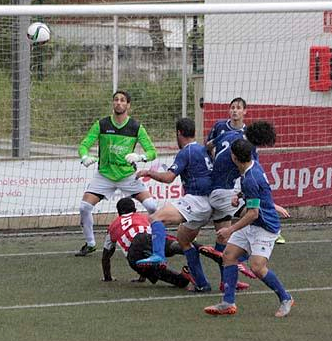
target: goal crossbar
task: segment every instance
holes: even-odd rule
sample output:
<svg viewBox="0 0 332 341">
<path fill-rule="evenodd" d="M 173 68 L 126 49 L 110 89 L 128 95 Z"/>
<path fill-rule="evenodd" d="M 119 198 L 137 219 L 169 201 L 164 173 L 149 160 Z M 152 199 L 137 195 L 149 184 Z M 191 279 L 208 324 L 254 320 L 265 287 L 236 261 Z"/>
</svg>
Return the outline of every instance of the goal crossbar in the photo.
<svg viewBox="0 0 332 341">
<path fill-rule="evenodd" d="M 188 15 L 211 14 L 251 13 L 255 13 L 259 12 L 264 13 L 302 12 L 316 12 L 332 10 L 332 1 L 323 1 L 321 2 L 283 2 L 260 3 L 206 4 L 141 4 L 121 5 L 117 4 L 107 5 L 0 5 L 0 16 L 17 16 L 36 15 L 59 16 L 63 15 L 68 16 L 98 16 L 121 15 L 143 16 L 150 15 Z"/>
</svg>

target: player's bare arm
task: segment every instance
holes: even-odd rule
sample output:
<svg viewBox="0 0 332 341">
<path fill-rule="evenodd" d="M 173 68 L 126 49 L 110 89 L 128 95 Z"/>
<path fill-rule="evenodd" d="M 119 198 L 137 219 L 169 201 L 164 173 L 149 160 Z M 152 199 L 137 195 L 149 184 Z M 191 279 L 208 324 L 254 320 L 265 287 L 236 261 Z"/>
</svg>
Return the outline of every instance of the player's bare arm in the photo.
<svg viewBox="0 0 332 341">
<path fill-rule="evenodd" d="M 173 172 L 169 171 L 165 172 L 158 172 L 150 170 L 141 170 L 136 173 L 136 177 L 138 178 L 143 177 L 149 177 L 159 182 L 166 183 L 171 183 L 175 180 L 176 176 Z"/>
<path fill-rule="evenodd" d="M 274 204 L 276 211 L 282 216 L 280 217 L 286 218 L 290 218 L 290 214 L 288 210 L 287 210 L 283 207 L 279 205 L 275 204 Z"/>
</svg>

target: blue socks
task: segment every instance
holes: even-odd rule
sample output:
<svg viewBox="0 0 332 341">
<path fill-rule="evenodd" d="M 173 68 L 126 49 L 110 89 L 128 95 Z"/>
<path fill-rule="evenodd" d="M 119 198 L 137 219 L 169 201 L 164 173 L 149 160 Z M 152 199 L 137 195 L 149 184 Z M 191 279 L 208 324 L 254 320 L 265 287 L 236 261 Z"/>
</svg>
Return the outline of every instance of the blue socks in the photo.
<svg viewBox="0 0 332 341">
<path fill-rule="evenodd" d="M 218 243 L 217 241 L 215 245 L 215 250 L 222 252 L 223 252 L 226 246 L 226 245 Z M 219 281 L 223 282 L 223 273 L 224 267 L 223 265 L 219 265 L 220 270 L 220 274 L 221 280 Z"/>
<path fill-rule="evenodd" d="M 232 304 L 235 303 L 235 296 L 236 286 L 238 278 L 238 269 L 237 265 L 229 265 L 231 266 L 226 266 L 225 265 L 223 274 L 224 280 L 224 293 L 223 300 L 228 303 Z"/>
<path fill-rule="evenodd" d="M 247 261 L 249 259 L 249 255 L 247 254 L 245 254 L 241 256 L 238 258 L 238 261 L 242 263 L 243 262 Z"/>
<path fill-rule="evenodd" d="M 165 258 L 165 253 L 166 233 L 166 229 L 164 225 L 161 221 L 156 221 L 151 224 L 152 236 L 152 248 L 153 254 L 155 254 L 163 258 Z"/>
<path fill-rule="evenodd" d="M 289 293 L 288 294 L 283 286 L 283 285 L 279 280 L 273 271 L 269 270 L 265 277 L 261 279 L 266 285 L 276 293 L 279 298 L 279 299 L 281 303 L 283 300 L 289 300 L 291 297 Z"/>
<path fill-rule="evenodd" d="M 200 260 L 199 253 L 194 246 L 188 250 L 184 251 L 184 253 L 187 259 L 188 266 L 193 277 L 194 277 L 196 284 L 197 287 L 204 287 L 209 284 L 208 283 L 203 271 L 202 266 Z"/>
</svg>

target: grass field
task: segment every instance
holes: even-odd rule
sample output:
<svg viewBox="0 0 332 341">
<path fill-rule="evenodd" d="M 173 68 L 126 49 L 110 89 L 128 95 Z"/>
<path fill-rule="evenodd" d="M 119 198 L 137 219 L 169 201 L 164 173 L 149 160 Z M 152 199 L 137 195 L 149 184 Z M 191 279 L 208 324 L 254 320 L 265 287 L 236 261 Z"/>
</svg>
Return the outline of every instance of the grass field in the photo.
<svg viewBox="0 0 332 341">
<path fill-rule="evenodd" d="M 218 290 L 219 276 L 216 264 L 206 258 L 202 260 L 213 289 L 211 294 L 195 295 L 161 282 L 155 284 L 130 282 L 136 275 L 128 266 L 121 252 L 117 251 L 112 259 L 113 275 L 117 278 L 116 282 L 101 283 L 100 251 L 85 258 L 75 258 L 73 252 L 84 242 L 80 234 L 68 234 L 53 236 L 40 236 L 0 237 L 0 341 L 23 341 L 130 340 L 162 341 L 171 340 L 256 340 L 329 341 L 332 335 L 332 246 L 332 233 L 330 225 L 312 230 L 285 229 L 283 233 L 287 241 L 285 245 L 276 245 L 270 264 L 292 294 L 296 302 L 289 316 L 283 319 L 275 319 L 274 313 L 278 306 L 277 297 L 258 280 L 248 280 L 251 285 L 250 291 L 237 295 L 238 314 L 231 316 L 210 316 L 203 313 L 203 307 L 219 302 L 220 296 Z M 169 263 L 176 270 L 186 263 L 182 256 L 174 256 Z M 201 242 L 212 243 L 214 232 L 204 230 L 200 238 Z M 100 233 L 98 238 L 100 250 L 104 235 Z"/>
</svg>

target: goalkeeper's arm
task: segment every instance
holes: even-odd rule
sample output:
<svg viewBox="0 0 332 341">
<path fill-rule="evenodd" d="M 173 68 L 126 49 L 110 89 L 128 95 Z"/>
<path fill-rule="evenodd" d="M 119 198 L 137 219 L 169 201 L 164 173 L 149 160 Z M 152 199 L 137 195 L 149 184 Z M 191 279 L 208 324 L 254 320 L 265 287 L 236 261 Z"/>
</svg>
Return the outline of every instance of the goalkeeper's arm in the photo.
<svg viewBox="0 0 332 341">
<path fill-rule="evenodd" d="M 97 158 L 93 156 L 89 155 L 89 151 L 98 139 L 100 134 L 100 130 L 99 121 L 96 121 L 92 126 L 85 137 L 80 144 L 78 149 L 78 153 L 81 158 L 81 163 L 85 166 L 87 167 L 94 163 L 98 161 L 98 158 Z"/>
<path fill-rule="evenodd" d="M 146 159 L 140 161 L 153 161 L 157 156 L 157 152 L 155 147 L 152 142 L 143 125 L 140 125 L 140 127 L 138 133 L 138 141 L 144 150 Z"/>
</svg>

